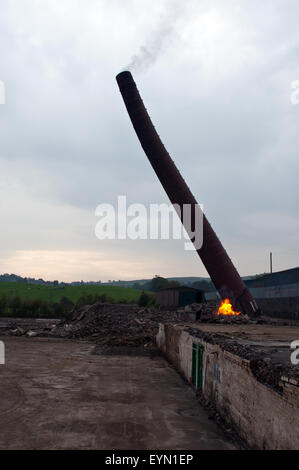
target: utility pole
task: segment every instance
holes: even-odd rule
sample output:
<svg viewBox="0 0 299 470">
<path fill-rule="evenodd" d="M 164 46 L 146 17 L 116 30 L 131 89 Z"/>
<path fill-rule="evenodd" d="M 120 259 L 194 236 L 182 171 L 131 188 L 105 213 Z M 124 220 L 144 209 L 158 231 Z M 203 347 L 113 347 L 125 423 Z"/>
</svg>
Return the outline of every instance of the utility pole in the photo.
<svg viewBox="0 0 299 470">
<path fill-rule="evenodd" d="M 272 275 L 273 271 L 273 255 L 271 251 L 270 253 L 270 272 Z"/>
</svg>

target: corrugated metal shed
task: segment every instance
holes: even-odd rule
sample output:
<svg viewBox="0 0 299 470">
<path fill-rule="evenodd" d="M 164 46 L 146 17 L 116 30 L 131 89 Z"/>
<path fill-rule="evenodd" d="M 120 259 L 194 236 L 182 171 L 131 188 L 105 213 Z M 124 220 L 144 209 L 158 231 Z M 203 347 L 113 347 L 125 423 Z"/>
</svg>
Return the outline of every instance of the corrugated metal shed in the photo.
<svg viewBox="0 0 299 470">
<path fill-rule="evenodd" d="M 205 301 L 205 296 L 203 291 L 185 286 L 181 286 L 179 287 L 175 287 L 163 289 L 156 293 L 156 304 L 162 307 L 181 307 L 195 303 L 199 303 Z"/>
<path fill-rule="evenodd" d="M 295 284 L 299 284 L 299 267 L 294 268 L 270 274 L 266 274 L 255 279 L 247 280 L 245 282 L 246 286 L 250 288 L 268 287 L 286 285 Z"/>
</svg>

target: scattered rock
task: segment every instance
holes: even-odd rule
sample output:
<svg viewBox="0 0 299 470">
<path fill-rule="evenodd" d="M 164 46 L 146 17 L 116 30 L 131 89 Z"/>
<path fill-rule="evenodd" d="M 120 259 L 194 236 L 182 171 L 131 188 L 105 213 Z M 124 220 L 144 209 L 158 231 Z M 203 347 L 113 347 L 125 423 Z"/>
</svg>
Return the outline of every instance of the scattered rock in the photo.
<svg viewBox="0 0 299 470">
<path fill-rule="evenodd" d="M 30 337 L 34 337 L 38 336 L 38 333 L 34 331 L 28 331 L 26 334 L 26 336 Z"/>
<path fill-rule="evenodd" d="M 10 334 L 13 336 L 23 336 L 26 332 L 23 328 L 19 327 L 15 328 L 17 329 L 10 330 Z"/>
</svg>

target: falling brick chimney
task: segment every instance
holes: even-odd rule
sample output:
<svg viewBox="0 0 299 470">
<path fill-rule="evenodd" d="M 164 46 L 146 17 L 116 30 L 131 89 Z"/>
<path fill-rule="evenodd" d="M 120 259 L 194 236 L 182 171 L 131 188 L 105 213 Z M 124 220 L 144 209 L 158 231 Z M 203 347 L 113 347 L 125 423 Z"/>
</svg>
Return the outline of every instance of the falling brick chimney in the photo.
<svg viewBox="0 0 299 470">
<path fill-rule="evenodd" d="M 126 71 L 119 74 L 116 78 L 129 115 L 142 147 L 172 204 L 177 205 L 181 208 L 188 203 L 194 208 L 199 206 L 194 197 L 164 146 L 153 125 L 138 91 L 136 85 L 130 72 Z M 241 278 L 232 262 L 204 214 L 203 216 L 203 244 L 201 248 L 196 250 L 211 278 L 222 299 L 229 298 L 234 308 L 239 309 L 250 316 L 257 316 L 260 311 L 253 297 Z M 194 211 L 193 209 L 191 224 L 194 230 Z"/>
</svg>

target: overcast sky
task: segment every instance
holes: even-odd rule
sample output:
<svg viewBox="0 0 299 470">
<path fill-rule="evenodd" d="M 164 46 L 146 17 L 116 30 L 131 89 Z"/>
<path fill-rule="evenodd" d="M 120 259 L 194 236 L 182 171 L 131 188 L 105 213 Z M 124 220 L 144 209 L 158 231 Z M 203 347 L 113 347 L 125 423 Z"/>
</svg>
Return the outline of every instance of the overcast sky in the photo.
<svg viewBox="0 0 299 470">
<path fill-rule="evenodd" d="M 269 270 L 269 251 L 273 252 L 274 270 L 299 266 L 298 235 L 299 231 L 298 134 L 299 106 L 291 103 L 292 82 L 299 79 L 298 0 L 158 0 L 0 0 L 0 41 L 1 47 L 0 78 L 6 86 L 6 104 L 0 106 L 0 161 L 1 272 L 69 281 L 149 278 L 156 274 L 167 276 L 205 276 L 206 272 L 196 253 L 184 251 L 184 241 L 147 240 L 133 241 L 99 241 L 95 235 L 95 208 L 102 203 L 116 204 L 118 195 L 127 195 L 128 204 L 138 202 L 146 204 L 169 202 L 148 162 L 134 133 L 115 81 L 115 75 L 132 64 L 132 72 L 145 104 L 164 143 L 198 201 L 203 204 L 208 218 L 242 276 Z"/>
</svg>

